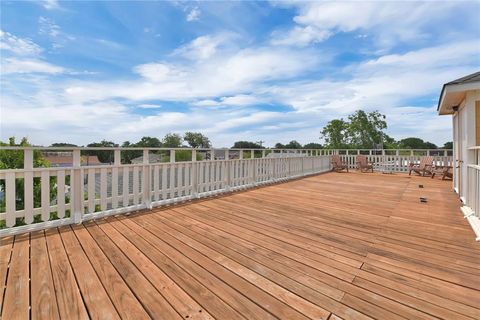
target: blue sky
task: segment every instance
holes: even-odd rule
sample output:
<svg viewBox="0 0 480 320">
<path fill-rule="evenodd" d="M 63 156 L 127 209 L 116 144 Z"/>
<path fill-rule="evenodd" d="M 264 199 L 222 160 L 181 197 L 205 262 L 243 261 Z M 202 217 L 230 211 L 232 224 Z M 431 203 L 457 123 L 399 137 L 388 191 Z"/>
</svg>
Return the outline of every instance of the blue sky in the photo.
<svg viewBox="0 0 480 320">
<path fill-rule="evenodd" d="M 1 61 L 0 97 L 1 139 L 26 136 L 35 144 L 66 142 L 81 144 L 107 139 L 120 143 L 126 140 L 137 141 L 144 135 L 161 137 L 170 132 L 200 131 L 210 137 L 216 147 L 230 146 L 237 140 L 265 141 L 269 145 L 294 139 L 302 143 L 321 142 L 319 131 L 329 120 L 345 116 L 357 109 L 378 110 L 387 115 L 388 133 L 398 139 L 410 136 L 417 136 L 441 145 L 451 139 L 451 118 L 436 116 L 436 105 L 442 84 L 480 69 L 480 1 L 381 2 L 181 2 L 75 1 L 51 1 L 1 1 L 0 45 Z"/>
</svg>

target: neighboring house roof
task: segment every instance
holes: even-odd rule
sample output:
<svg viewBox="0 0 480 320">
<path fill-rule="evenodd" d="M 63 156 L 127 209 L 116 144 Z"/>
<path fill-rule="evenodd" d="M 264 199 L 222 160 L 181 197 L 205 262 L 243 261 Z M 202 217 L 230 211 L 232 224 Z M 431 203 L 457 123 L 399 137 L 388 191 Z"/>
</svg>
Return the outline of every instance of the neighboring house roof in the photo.
<svg viewBox="0 0 480 320">
<path fill-rule="evenodd" d="M 162 155 L 158 154 L 149 153 L 149 163 L 154 163 L 161 162 L 162 159 Z M 134 164 L 138 164 L 143 163 L 143 156 L 138 157 L 131 160 L 131 163 Z"/>
<path fill-rule="evenodd" d="M 480 71 L 449 82 L 444 84 L 439 98 L 437 110 L 440 115 L 450 114 L 454 114 L 453 107 L 459 106 L 464 99 L 467 91 L 476 90 L 480 90 Z"/>
<path fill-rule="evenodd" d="M 43 153 L 45 159 L 50 162 L 51 166 L 56 167 L 67 167 L 73 165 L 73 155 L 66 152 L 62 152 L 56 153 L 53 152 Z M 102 165 L 103 163 L 99 161 L 98 156 L 81 156 L 81 165 Z"/>
</svg>

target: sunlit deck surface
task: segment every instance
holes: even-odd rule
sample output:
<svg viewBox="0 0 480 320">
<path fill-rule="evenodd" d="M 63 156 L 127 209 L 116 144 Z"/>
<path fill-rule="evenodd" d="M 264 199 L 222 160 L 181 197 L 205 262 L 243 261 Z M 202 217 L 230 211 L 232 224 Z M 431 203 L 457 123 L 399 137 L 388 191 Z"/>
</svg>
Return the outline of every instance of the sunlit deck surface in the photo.
<svg viewBox="0 0 480 320">
<path fill-rule="evenodd" d="M 459 209 L 461 203 L 451 189 L 451 182 L 399 174 L 392 175 L 349 173 L 328 173 L 211 199 L 105 220 L 1 239 L 0 272 L 3 296 L 2 319 L 53 319 L 57 318 L 138 319 L 212 318 L 219 319 L 369 319 L 422 319 L 431 318 L 458 319 L 480 319 L 480 247 Z M 419 203 L 419 196 L 428 197 L 428 203 Z"/>
</svg>

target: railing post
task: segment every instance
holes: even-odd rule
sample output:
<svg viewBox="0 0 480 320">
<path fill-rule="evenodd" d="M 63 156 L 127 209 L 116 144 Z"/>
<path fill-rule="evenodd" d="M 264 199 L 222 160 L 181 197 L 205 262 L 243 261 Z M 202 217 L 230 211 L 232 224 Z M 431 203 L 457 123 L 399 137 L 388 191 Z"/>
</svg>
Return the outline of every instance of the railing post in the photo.
<svg viewBox="0 0 480 320">
<path fill-rule="evenodd" d="M 121 164 L 121 151 L 120 149 L 116 149 L 115 151 L 114 149 L 114 165 L 116 166 L 120 166 Z"/>
<path fill-rule="evenodd" d="M 151 167 L 149 163 L 149 150 L 144 148 L 143 153 L 143 168 L 142 172 L 143 172 L 142 184 L 143 184 L 142 188 L 142 192 L 143 202 L 146 208 L 150 209 L 152 208 L 151 201 L 151 186 L 150 182 L 151 178 Z"/>
<path fill-rule="evenodd" d="M 265 158 L 265 150 L 262 150 L 262 158 Z"/>
<path fill-rule="evenodd" d="M 32 149 L 24 149 L 24 169 L 26 170 L 24 174 L 24 208 L 25 212 L 33 213 L 34 204 L 33 177 L 33 164 L 34 156 L 33 158 L 34 153 Z M 33 223 L 34 219 L 33 218 L 33 214 L 25 214 L 25 223 L 29 224 Z M 61 190 L 62 193 L 65 190 Z"/>
<path fill-rule="evenodd" d="M 71 204 L 72 204 L 71 211 L 71 215 L 74 223 L 81 223 L 83 216 L 83 205 L 84 197 L 82 176 L 81 171 L 81 154 L 80 149 L 74 149 L 73 152 L 73 165 L 71 183 L 71 197 L 72 195 Z"/>
<path fill-rule="evenodd" d="M 254 159 L 255 157 L 255 150 L 252 149 L 251 152 L 251 159 Z"/>
<path fill-rule="evenodd" d="M 198 184 L 197 163 L 196 150 L 193 149 L 192 152 L 192 162 L 191 179 L 190 179 L 192 186 L 192 195 L 194 198 L 198 198 Z"/>
<path fill-rule="evenodd" d="M 170 152 L 170 163 L 175 163 L 175 149 L 171 149 Z"/>
</svg>

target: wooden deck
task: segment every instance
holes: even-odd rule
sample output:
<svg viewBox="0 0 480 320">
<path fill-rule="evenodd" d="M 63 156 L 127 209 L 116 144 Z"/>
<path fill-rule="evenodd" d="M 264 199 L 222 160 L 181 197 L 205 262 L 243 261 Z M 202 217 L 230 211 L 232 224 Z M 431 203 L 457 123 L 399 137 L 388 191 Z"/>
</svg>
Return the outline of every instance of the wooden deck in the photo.
<svg viewBox="0 0 480 320">
<path fill-rule="evenodd" d="M 329 173 L 299 180 L 141 214 L 132 215 L 2 239 L 0 249 L 0 271 L 2 319 L 118 319 L 186 319 L 308 319 L 480 319 L 480 244 L 474 242 L 474 235 L 459 210 L 460 201 L 451 190 L 451 182 L 398 174 L 394 175 L 347 173 Z M 426 196 L 429 203 L 419 203 L 419 196 Z"/>
</svg>

